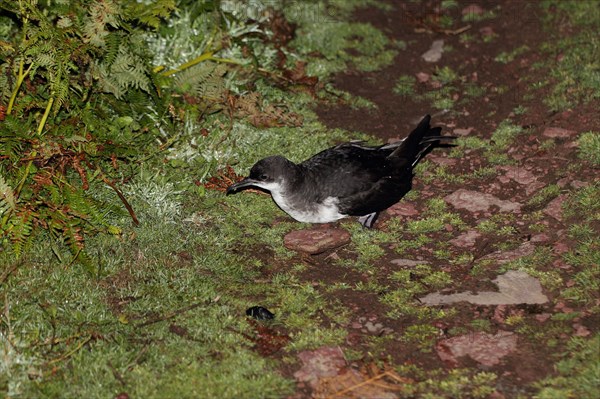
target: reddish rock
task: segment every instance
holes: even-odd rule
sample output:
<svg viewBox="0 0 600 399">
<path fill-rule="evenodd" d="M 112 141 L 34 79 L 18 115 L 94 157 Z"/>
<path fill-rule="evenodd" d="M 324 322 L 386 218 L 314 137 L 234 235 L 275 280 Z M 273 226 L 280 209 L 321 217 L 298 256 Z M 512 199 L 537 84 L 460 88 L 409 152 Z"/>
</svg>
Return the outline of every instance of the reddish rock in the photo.
<svg viewBox="0 0 600 399">
<path fill-rule="evenodd" d="M 453 131 L 453 135 L 462 136 L 468 136 L 474 129 L 473 127 L 470 127 L 466 128 L 455 128 Z"/>
<path fill-rule="evenodd" d="M 505 171 L 505 175 L 498 180 L 505 183 L 509 179 L 514 181 L 521 185 L 525 185 L 526 194 L 529 195 L 534 192 L 546 185 L 542 182 L 538 181 L 538 178 L 533 172 L 522 167 L 514 166 L 504 166 L 499 168 L 504 171 Z"/>
<path fill-rule="evenodd" d="M 591 331 L 586 327 L 585 326 L 578 323 L 574 323 L 576 324 L 573 324 L 573 329 L 574 327 L 575 331 L 574 335 L 580 337 L 586 337 L 590 335 L 591 335 Z"/>
<path fill-rule="evenodd" d="M 574 180 L 570 182 L 571 187 L 575 188 L 576 189 L 580 189 L 588 186 L 590 184 L 587 182 L 575 180 Z"/>
<path fill-rule="evenodd" d="M 506 305 L 498 305 L 495 309 L 492 318 L 492 320 L 499 324 L 504 324 L 506 320 L 506 314 L 508 309 Z"/>
<path fill-rule="evenodd" d="M 424 72 L 420 72 L 416 74 L 417 81 L 420 83 L 425 83 L 429 81 L 430 79 L 430 74 Z"/>
<path fill-rule="evenodd" d="M 419 214 L 418 210 L 415 207 L 412 203 L 406 202 L 398 202 L 385 211 L 391 216 L 415 216 Z"/>
<path fill-rule="evenodd" d="M 495 34 L 492 27 L 488 26 L 486 26 L 481 28 L 480 27 L 479 32 L 484 36 L 491 36 L 495 35 Z"/>
<path fill-rule="evenodd" d="M 501 212 L 516 212 L 520 211 L 521 205 L 518 203 L 506 200 L 502 200 L 490 194 L 462 189 L 460 189 L 445 197 L 445 201 L 452 205 L 458 209 L 464 209 L 471 212 L 488 211 L 493 206 L 497 206 Z"/>
<path fill-rule="evenodd" d="M 558 254 L 562 254 L 568 252 L 570 249 L 567 243 L 560 241 L 558 241 L 553 244 L 553 248 L 554 252 Z"/>
<path fill-rule="evenodd" d="M 536 243 L 542 242 L 546 242 L 550 240 L 550 238 L 547 234 L 543 233 L 539 233 L 532 236 L 530 241 Z"/>
<path fill-rule="evenodd" d="M 474 230 L 470 230 L 449 241 L 452 244 L 460 248 L 471 247 L 475 245 L 476 241 L 482 235 L 478 231 Z"/>
<path fill-rule="evenodd" d="M 550 319 L 551 316 L 553 316 L 549 313 L 542 313 L 534 316 L 534 317 L 538 322 L 543 323 Z"/>
<path fill-rule="evenodd" d="M 502 358 L 511 353 L 517 348 L 517 337 L 514 333 L 506 331 L 500 331 L 495 335 L 479 332 L 477 332 L 455 337 L 438 342 L 436 349 L 438 356 L 445 362 L 454 367 L 458 366 L 458 358 L 467 356 L 481 364 L 489 367 L 499 364 Z"/>
<path fill-rule="evenodd" d="M 576 131 L 566 129 L 558 127 L 547 127 L 542 134 L 547 137 L 554 138 L 565 138 L 572 137 L 576 135 Z"/>
<path fill-rule="evenodd" d="M 285 247 L 289 249 L 310 254 L 317 254 L 348 244 L 351 240 L 350 234 L 346 230 L 338 228 L 332 228 L 326 227 L 324 228 L 315 228 L 293 231 L 285 235 L 284 240 Z"/>
<path fill-rule="evenodd" d="M 496 251 L 482 257 L 481 260 L 494 260 L 501 264 L 509 262 L 515 260 L 519 258 L 533 254 L 535 247 L 531 242 L 525 242 L 517 248 L 513 250 L 507 251 Z"/>
<path fill-rule="evenodd" d="M 300 382 L 308 383 L 313 389 L 316 388 L 320 380 L 324 378 L 336 376 L 342 368 L 346 367 L 346 362 L 343 353 L 339 347 L 323 347 L 312 351 L 302 351 L 298 356 L 302 363 L 302 368 L 294 373 L 294 377 Z"/>
<path fill-rule="evenodd" d="M 543 211 L 546 214 L 554 218 L 559 221 L 562 221 L 562 204 L 566 199 L 566 195 L 560 195 L 550 202 Z"/>
<path fill-rule="evenodd" d="M 554 307 L 554 309 L 562 313 L 569 314 L 573 313 L 574 311 L 574 309 L 570 307 L 569 307 L 563 302 L 558 302 Z"/>
<path fill-rule="evenodd" d="M 477 4 L 470 4 L 462 9 L 462 15 L 482 15 L 485 11 L 482 7 Z"/>
<path fill-rule="evenodd" d="M 444 166 L 452 166 L 456 164 L 457 163 L 457 159 L 453 158 L 441 157 L 442 156 L 429 155 L 427 159 L 439 165 Z"/>
</svg>

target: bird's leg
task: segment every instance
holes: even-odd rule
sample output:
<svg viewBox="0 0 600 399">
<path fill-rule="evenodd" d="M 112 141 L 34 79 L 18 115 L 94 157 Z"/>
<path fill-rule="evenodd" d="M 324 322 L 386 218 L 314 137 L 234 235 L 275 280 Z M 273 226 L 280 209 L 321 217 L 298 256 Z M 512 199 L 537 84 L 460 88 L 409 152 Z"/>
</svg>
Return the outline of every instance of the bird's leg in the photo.
<svg viewBox="0 0 600 399">
<path fill-rule="evenodd" d="M 358 220 L 361 225 L 366 228 L 372 228 L 379 215 L 379 212 L 375 212 L 362 216 L 359 217 Z"/>
</svg>

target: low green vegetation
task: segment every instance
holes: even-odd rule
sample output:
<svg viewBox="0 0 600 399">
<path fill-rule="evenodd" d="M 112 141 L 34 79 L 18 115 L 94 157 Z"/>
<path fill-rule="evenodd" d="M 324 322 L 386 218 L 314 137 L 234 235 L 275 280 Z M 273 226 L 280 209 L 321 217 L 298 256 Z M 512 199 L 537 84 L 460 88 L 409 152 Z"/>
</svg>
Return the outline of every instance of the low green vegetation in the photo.
<svg viewBox="0 0 600 399">
<path fill-rule="evenodd" d="M 600 38 L 595 33 L 600 27 L 600 14 L 596 2 L 592 1 L 568 2 L 563 2 L 555 0 L 545 0 L 542 4 L 547 9 L 553 8 L 558 11 L 554 13 L 547 13 L 547 24 L 554 27 L 558 26 L 558 21 L 562 21 L 560 26 L 564 26 L 565 22 L 571 28 L 575 29 L 576 33 L 564 36 L 560 30 L 552 29 L 553 39 L 547 43 L 544 49 L 548 57 L 555 58 L 558 62 L 545 63 L 540 72 L 549 74 L 554 83 L 545 102 L 551 110 L 562 110 L 570 107 L 577 103 L 586 103 L 593 99 L 600 99 Z"/>
<path fill-rule="evenodd" d="M 401 43 L 397 44 L 391 43 L 387 37 L 380 31 L 368 24 L 359 24 L 332 20 L 321 21 L 308 17 L 304 22 L 292 44 L 300 54 L 305 55 L 315 52 L 320 52 L 320 57 L 312 58 L 307 67 L 308 74 L 324 78 L 352 67 L 362 71 L 373 71 L 391 64 L 398 53 L 398 49 L 405 46 Z M 321 15 L 320 18 L 327 18 L 327 15 Z M 292 18 L 292 22 L 298 21 Z"/>
<path fill-rule="evenodd" d="M 579 154 L 580 158 L 586 160 L 591 164 L 596 167 L 600 167 L 600 133 L 592 131 L 582 133 L 578 141 L 579 149 Z"/>
<path fill-rule="evenodd" d="M 397 80 L 393 90 L 394 93 L 400 96 L 412 96 L 415 92 L 415 77 L 408 75 L 401 75 Z"/>
<path fill-rule="evenodd" d="M 536 192 L 527 202 L 528 207 L 537 208 L 542 207 L 548 204 L 548 203 L 559 195 L 561 190 L 559 184 L 551 184 Z"/>
<path fill-rule="evenodd" d="M 561 359 L 556 365 L 557 376 L 549 378 L 536 384 L 540 390 L 536 397 L 543 399 L 555 399 L 567 397 L 594 397 L 600 389 L 600 380 L 597 378 L 599 370 L 597 355 L 600 350 L 600 335 L 596 335 L 588 339 L 573 337 L 570 341 L 567 350 L 561 354 Z"/>
<path fill-rule="evenodd" d="M 530 50 L 528 46 L 524 45 L 508 52 L 504 51 L 500 53 L 495 57 L 495 61 L 506 64 L 511 62 L 515 60 L 516 57 L 525 53 Z"/>
</svg>

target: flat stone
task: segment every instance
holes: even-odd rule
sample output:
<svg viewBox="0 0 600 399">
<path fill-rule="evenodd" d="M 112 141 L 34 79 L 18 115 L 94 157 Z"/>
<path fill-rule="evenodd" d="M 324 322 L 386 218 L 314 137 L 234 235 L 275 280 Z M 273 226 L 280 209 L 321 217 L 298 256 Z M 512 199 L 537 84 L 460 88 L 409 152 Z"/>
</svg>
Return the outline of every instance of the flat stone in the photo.
<svg viewBox="0 0 600 399">
<path fill-rule="evenodd" d="M 406 202 L 401 201 L 393 205 L 385 211 L 391 216 L 415 216 L 419 214 L 418 210 L 415 207 L 412 203 Z"/>
<path fill-rule="evenodd" d="M 410 267 L 414 267 L 418 265 L 424 265 L 429 263 L 425 261 L 414 260 L 408 259 L 395 259 L 390 262 L 393 264 L 399 266 Z"/>
<path fill-rule="evenodd" d="M 566 199 L 566 195 L 562 194 L 553 200 L 544 208 L 543 212 L 548 215 L 559 221 L 562 221 L 562 204 Z"/>
<path fill-rule="evenodd" d="M 462 9 L 461 14 L 464 15 L 478 15 L 478 16 L 483 14 L 485 10 L 480 6 L 477 4 L 470 4 Z"/>
<path fill-rule="evenodd" d="M 447 295 L 438 292 L 430 294 L 424 297 L 420 298 L 421 302 L 427 305 L 434 305 L 449 304 L 459 302 L 467 302 L 480 305 L 503 305 L 526 304 L 542 304 L 547 302 L 548 298 L 543 294 L 541 285 L 538 279 L 528 275 L 525 271 L 511 270 L 499 276 L 493 281 L 499 288 L 499 292 L 487 291 L 482 291 L 475 294 L 471 292 L 465 292 Z"/>
<path fill-rule="evenodd" d="M 476 332 L 454 337 L 438 342 L 436 346 L 436 351 L 441 360 L 454 367 L 458 366 L 458 358 L 466 356 L 485 366 L 490 367 L 499 364 L 502 358 L 516 350 L 517 346 L 517 335 L 508 331 L 500 331 L 494 335 L 481 332 Z"/>
<path fill-rule="evenodd" d="M 473 127 L 470 127 L 466 128 L 455 128 L 453 131 L 453 135 L 462 136 L 468 136 L 474 129 Z"/>
<path fill-rule="evenodd" d="M 425 83 L 429 81 L 431 75 L 427 73 L 423 72 L 418 72 L 416 75 L 417 81 L 420 83 Z"/>
<path fill-rule="evenodd" d="M 495 35 L 495 33 L 492 27 L 488 26 L 486 26 L 481 28 L 480 27 L 479 32 L 484 36 L 491 36 Z"/>
<path fill-rule="evenodd" d="M 499 264 L 503 264 L 517 259 L 526 256 L 533 254 L 535 247 L 534 243 L 529 242 L 525 242 L 517 248 L 513 250 L 507 251 L 496 251 L 482 257 L 481 260 L 494 260 Z"/>
<path fill-rule="evenodd" d="M 304 351 L 299 353 L 298 357 L 302 363 L 302 367 L 293 374 L 297 381 L 308 383 L 311 387 L 316 388 L 320 380 L 324 378 L 336 376 L 340 370 L 346 366 L 346 361 L 343 353 L 339 347 L 324 347 L 311 351 Z"/>
<path fill-rule="evenodd" d="M 505 171 L 505 175 L 500 177 L 499 180 L 504 183 L 510 180 L 514 181 L 519 184 L 525 186 L 525 190 L 527 195 L 529 195 L 546 185 L 542 182 L 538 181 L 538 177 L 531 171 L 522 167 L 516 166 L 503 166 L 499 168 L 504 171 Z"/>
<path fill-rule="evenodd" d="M 339 228 L 320 227 L 318 228 L 313 228 L 293 231 L 285 235 L 284 240 L 284 244 L 286 248 L 310 254 L 318 254 L 341 246 L 347 244 L 351 241 L 351 236 L 346 230 Z"/>
<path fill-rule="evenodd" d="M 547 127 L 542 134 L 547 137 L 554 138 L 566 138 L 574 136 L 577 132 L 575 131 L 562 128 L 558 127 Z"/>
<path fill-rule="evenodd" d="M 430 49 L 424 53 L 423 53 L 421 57 L 427 62 L 428 62 L 432 63 L 437 62 L 441 59 L 443 51 L 444 40 L 435 40 L 432 44 Z"/>
<path fill-rule="evenodd" d="M 502 200 L 490 194 L 463 189 L 460 189 L 445 197 L 445 201 L 452 205 L 458 209 L 464 209 L 471 212 L 488 211 L 493 206 L 497 206 L 501 212 L 516 212 L 520 211 L 521 205 L 518 203 L 506 200 Z"/>
<path fill-rule="evenodd" d="M 453 245 L 460 248 L 471 247 L 475 245 L 476 241 L 482 235 L 478 231 L 474 230 L 470 230 L 449 241 Z"/>
<path fill-rule="evenodd" d="M 441 157 L 442 156 L 429 155 L 427 159 L 441 166 L 453 166 L 457 164 L 457 159 L 453 158 Z"/>
</svg>

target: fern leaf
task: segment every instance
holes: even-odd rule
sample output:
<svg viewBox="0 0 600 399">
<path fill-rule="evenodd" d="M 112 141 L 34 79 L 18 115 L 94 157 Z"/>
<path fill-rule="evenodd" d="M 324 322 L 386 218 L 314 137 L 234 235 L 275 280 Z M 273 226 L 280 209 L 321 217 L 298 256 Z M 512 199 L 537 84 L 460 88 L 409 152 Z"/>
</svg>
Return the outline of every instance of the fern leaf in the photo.
<svg viewBox="0 0 600 399">
<path fill-rule="evenodd" d="M 142 23 L 157 30 L 161 22 L 161 18 L 167 18 L 176 8 L 175 0 L 159 0 L 150 3 L 146 2 L 142 3 L 132 3 L 127 13 Z"/>
<path fill-rule="evenodd" d="M 29 212 L 25 212 L 12 220 L 10 231 L 10 238 L 13 244 L 13 251 L 18 259 L 27 247 L 31 240 L 33 225 L 33 220 Z"/>
<path fill-rule="evenodd" d="M 16 202 L 13 189 L 7 184 L 3 176 L 0 173 L 0 216 L 3 216 L 5 211 L 9 209 L 14 211 L 16 208 Z"/>
<path fill-rule="evenodd" d="M 227 71 L 226 65 L 218 64 L 210 62 L 206 62 L 198 64 L 183 71 L 178 74 L 175 79 L 175 86 L 177 90 L 190 93 L 202 98 L 213 100 L 218 100 L 222 98 L 225 90 L 225 85 L 224 76 Z"/>
</svg>

